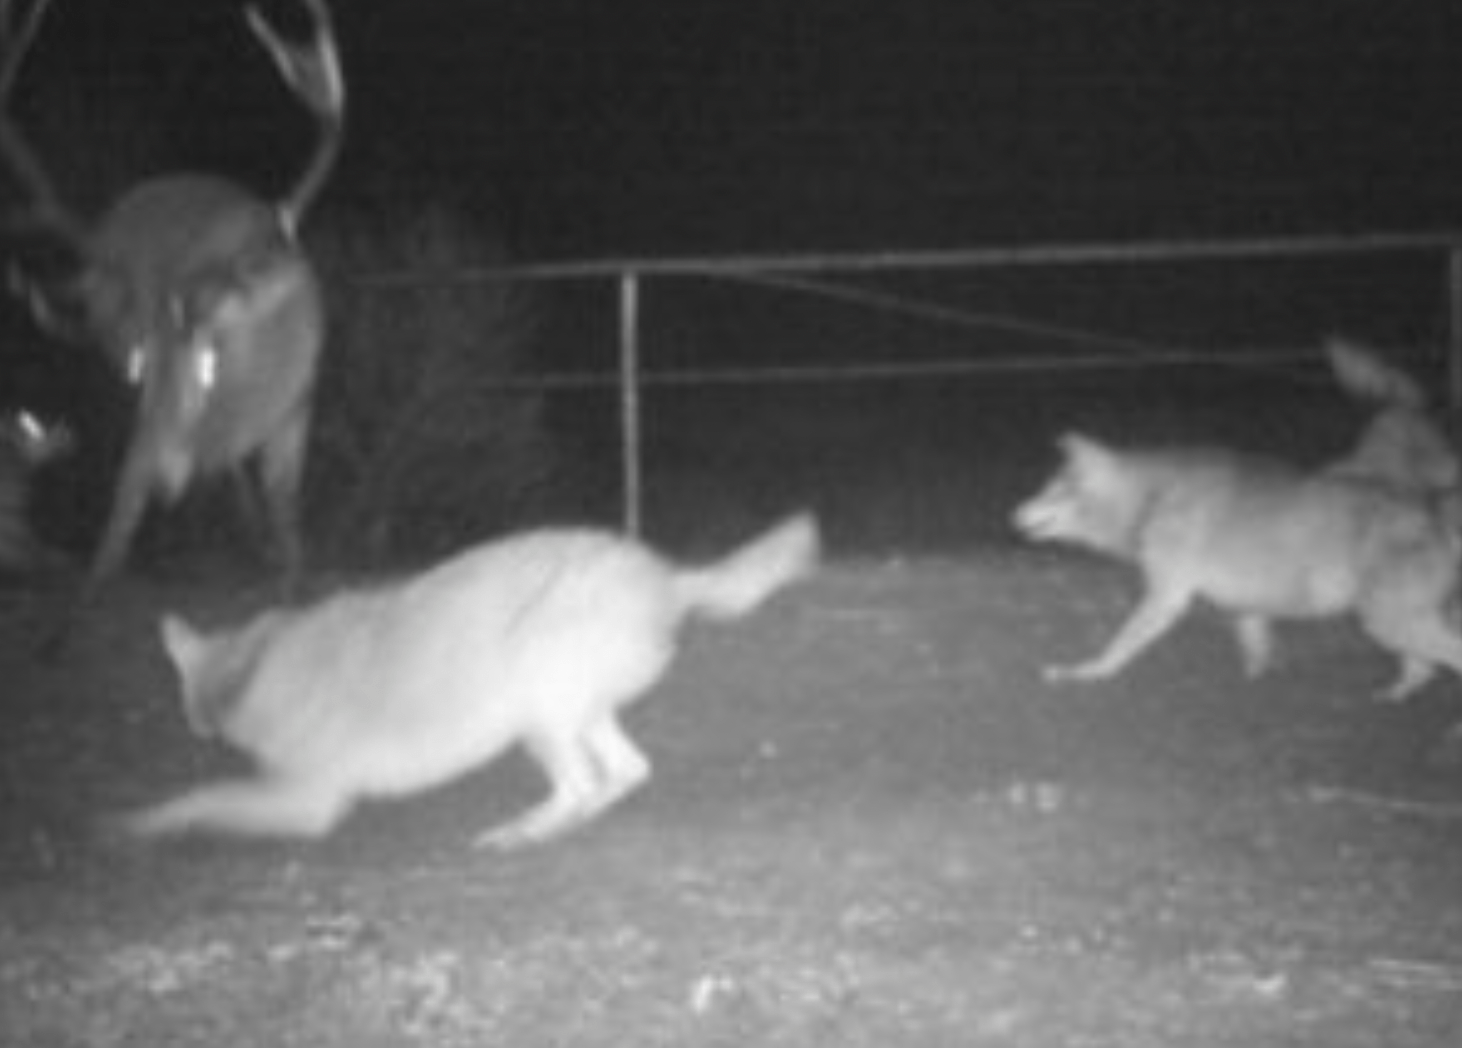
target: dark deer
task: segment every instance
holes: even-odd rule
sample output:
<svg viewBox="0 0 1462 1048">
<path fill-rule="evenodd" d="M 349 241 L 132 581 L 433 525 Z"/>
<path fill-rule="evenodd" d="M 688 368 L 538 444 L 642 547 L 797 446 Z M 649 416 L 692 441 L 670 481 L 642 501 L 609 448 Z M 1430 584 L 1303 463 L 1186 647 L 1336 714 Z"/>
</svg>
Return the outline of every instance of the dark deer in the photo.
<svg viewBox="0 0 1462 1048">
<path fill-rule="evenodd" d="M 9 231 L 38 230 L 59 238 L 80 260 L 79 275 L 63 292 L 27 295 L 38 323 L 55 331 L 69 311 L 136 392 L 136 415 L 104 532 L 85 579 L 78 607 L 122 564 L 145 512 L 154 500 L 171 505 L 200 477 L 229 473 L 257 482 L 287 579 L 293 579 L 303 563 L 297 509 L 310 417 L 310 403 L 325 327 L 320 282 L 297 237 L 298 226 L 335 164 L 343 138 L 344 92 L 332 20 L 325 0 L 304 0 L 314 24 L 311 43 L 289 43 L 255 7 L 247 9 L 247 22 L 293 92 L 311 111 L 320 129 L 313 155 L 291 189 L 271 202 L 221 177 L 178 173 L 145 181 L 128 191 L 94 224 L 85 223 L 67 207 L 9 113 L 14 84 L 51 0 L 0 0 L 0 150 L 27 195 L 25 208 L 9 222 Z"/>
</svg>

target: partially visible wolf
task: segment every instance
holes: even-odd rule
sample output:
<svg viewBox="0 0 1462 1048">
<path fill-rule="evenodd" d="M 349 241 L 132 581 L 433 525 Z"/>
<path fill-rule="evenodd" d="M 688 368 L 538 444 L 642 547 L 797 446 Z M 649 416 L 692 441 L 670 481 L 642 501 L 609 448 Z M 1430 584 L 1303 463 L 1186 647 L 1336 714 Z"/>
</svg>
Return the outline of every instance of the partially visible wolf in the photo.
<svg viewBox="0 0 1462 1048">
<path fill-rule="evenodd" d="M 1262 673 L 1271 659 L 1270 620 L 1277 618 L 1320 618 L 1354 612 L 1367 634 L 1401 659 L 1401 670 L 1384 695 L 1399 700 L 1429 681 L 1440 664 L 1462 674 L 1462 637 L 1454 617 L 1462 542 L 1452 515 L 1439 511 L 1438 500 L 1342 469 L 1308 474 L 1277 462 L 1211 449 L 1122 450 L 1070 433 L 1059 440 L 1065 462 L 1044 487 L 1015 511 L 1014 524 L 1031 540 L 1071 542 L 1131 562 L 1143 573 L 1144 593 L 1136 609 L 1098 656 L 1075 664 L 1048 667 L 1048 680 L 1097 679 L 1114 676 L 1177 622 L 1197 599 L 1206 599 L 1232 616 L 1247 673 Z"/>
<path fill-rule="evenodd" d="M 248 835 L 322 836 L 336 826 L 360 799 L 408 796 L 457 779 L 520 743 L 546 774 L 551 788 L 543 802 L 478 838 L 478 845 L 509 847 L 545 840 L 589 821 L 650 777 L 650 763 L 619 724 L 619 712 L 661 679 L 675 655 L 679 626 L 693 613 L 724 620 L 743 616 L 783 586 L 813 571 L 820 551 L 815 519 L 804 513 L 786 521 L 716 564 L 697 568 L 676 567 L 635 540 L 596 530 L 541 530 L 476 547 L 402 583 L 339 594 L 300 610 L 271 610 L 234 629 L 206 636 L 172 616 L 162 621 L 163 642 L 181 678 L 184 713 L 196 734 L 218 737 L 255 759 L 259 777 L 209 784 L 122 818 L 122 829 L 145 839 L 200 829 Z"/>
<path fill-rule="evenodd" d="M 1416 380 L 1382 358 L 1375 350 L 1337 337 L 1326 344 L 1326 353 L 1333 375 L 1344 390 L 1361 401 L 1374 405 L 1376 410 L 1351 451 L 1327 467 L 1332 475 L 1381 480 L 1405 489 L 1427 493 L 1454 493 L 1462 479 L 1462 464 L 1452 441 L 1434 416 L 1427 399 Z"/>
</svg>

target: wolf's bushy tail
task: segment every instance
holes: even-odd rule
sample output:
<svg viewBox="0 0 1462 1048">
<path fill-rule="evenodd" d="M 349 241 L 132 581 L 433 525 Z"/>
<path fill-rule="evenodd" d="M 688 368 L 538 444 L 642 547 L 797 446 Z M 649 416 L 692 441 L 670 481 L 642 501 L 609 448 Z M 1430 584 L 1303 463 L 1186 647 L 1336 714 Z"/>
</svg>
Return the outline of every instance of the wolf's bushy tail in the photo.
<svg viewBox="0 0 1462 1048">
<path fill-rule="evenodd" d="M 713 564 L 678 570 L 675 577 L 681 600 L 688 611 L 719 619 L 732 619 L 747 614 L 778 590 L 813 571 L 820 557 L 820 537 L 816 521 L 811 513 L 803 512 L 787 519 Z"/>
<path fill-rule="evenodd" d="M 1384 360 L 1377 352 L 1356 342 L 1336 337 L 1326 342 L 1326 351 L 1334 376 L 1342 388 L 1356 398 L 1381 404 L 1412 408 L 1421 408 L 1425 399 L 1422 389 L 1412 377 Z"/>
</svg>

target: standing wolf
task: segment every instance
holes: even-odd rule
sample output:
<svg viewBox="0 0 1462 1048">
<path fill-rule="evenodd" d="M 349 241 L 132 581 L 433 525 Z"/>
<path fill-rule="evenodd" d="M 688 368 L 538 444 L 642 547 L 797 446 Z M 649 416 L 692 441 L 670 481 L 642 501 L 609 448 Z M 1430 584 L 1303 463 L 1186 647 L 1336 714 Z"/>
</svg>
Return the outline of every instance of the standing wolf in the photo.
<svg viewBox="0 0 1462 1048">
<path fill-rule="evenodd" d="M 716 564 L 698 568 L 677 567 L 631 539 L 595 530 L 541 530 L 476 547 L 402 583 L 336 595 L 303 610 L 271 610 L 236 628 L 206 637 L 172 616 L 162 622 L 163 643 L 181 678 L 184 714 L 196 734 L 221 738 L 257 761 L 259 777 L 210 784 L 123 818 L 123 830 L 147 838 L 202 829 L 246 835 L 323 836 L 361 799 L 408 796 L 457 779 L 520 743 L 547 774 L 551 789 L 540 805 L 477 838 L 480 846 L 511 847 L 545 840 L 589 821 L 650 777 L 650 764 L 619 724 L 619 712 L 661 679 L 676 652 L 678 628 L 690 614 L 735 619 L 816 566 L 819 544 L 816 523 L 806 514 L 791 518 Z"/>
<path fill-rule="evenodd" d="M 1048 667 L 1048 680 L 1111 678 L 1172 627 L 1199 597 L 1232 615 L 1247 672 L 1261 673 L 1271 659 L 1271 618 L 1320 618 L 1354 612 L 1368 635 L 1401 659 L 1401 670 L 1384 697 L 1400 700 L 1428 682 L 1439 664 L 1462 674 L 1462 639 L 1453 617 L 1462 545 L 1453 515 L 1439 510 L 1436 499 L 1401 490 L 1393 484 L 1336 470 L 1307 474 L 1276 462 L 1210 449 L 1121 450 L 1072 433 L 1060 439 L 1065 461 L 1051 481 L 1015 511 L 1014 524 L 1032 540 L 1072 542 L 1133 563 L 1142 571 L 1145 592 L 1135 610 L 1100 654 L 1077 664 Z"/>
</svg>

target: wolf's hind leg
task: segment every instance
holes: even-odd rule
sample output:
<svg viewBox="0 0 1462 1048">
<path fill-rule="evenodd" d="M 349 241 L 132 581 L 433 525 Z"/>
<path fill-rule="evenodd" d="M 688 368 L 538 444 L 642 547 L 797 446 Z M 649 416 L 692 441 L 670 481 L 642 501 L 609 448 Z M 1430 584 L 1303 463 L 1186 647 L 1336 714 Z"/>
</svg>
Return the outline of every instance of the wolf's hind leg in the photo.
<svg viewBox="0 0 1462 1048">
<path fill-rule="evenodd" d="M 1239 648 L 1245 676 L 1251 680 L 1260 677 L 1269 670 L 1273 663 L 1274 643 L 1272 625 L 1268 619 L 1259 615 L 1245 614 L 1236 616 L 1233 621 L 1235 635 Z"/>
<path fill-rule="evenodd" d="M 1404 700 L 1431 680 L 1435 675 L 1437 665 L 1445 666 L 1462 676 L 1462 635 L 1446 620 L 1442 607 L 1412 602 L 1393 602 L 1379 601 L 1361 611 L 1361 622 L 1365 630 L 1383 647 L 1397 654 L 1401 661 L 1401 669 L 1397 678 L 1380 696 L 1389 701 Z"/>
<path fill-rule="evenodd" d="M 490 847 L 505 850 L 542 842 L 576 827 L 591 813 L 596 792 L 596 778 L 591 755 L 585 743 L 575 734 L 556 732 L 528 739 L 526 746 L 530 754 L 543 769 L 550 782 L 550 792 L 543 801 L 508 822 L 483 832 L 474 841 L 474 848 Z"/>
<path fill-rule="evenodd" d="M 614 713 L 608 713 L 592 727 L 586 736 L 586 741 L 601 774 L 599 789 L 591 804 L 591 810 L 586 817 L 598 815 L 648 781 L 652 773 L 649 760 L 624 730 Z"/>
<path fill-rule="evenodd" d="M 350 798 L 339 789 L 298 780 L 264 778 L 221 782 L 200 787 L 168 801 L 122 816 L 119 825 L 123 832 L 136 838 L 151 839 L 202 830 L 253 836 L 282 836 L 313 839 L 324 835 L 337 824 L 350 807 Z"/>
</svg>

